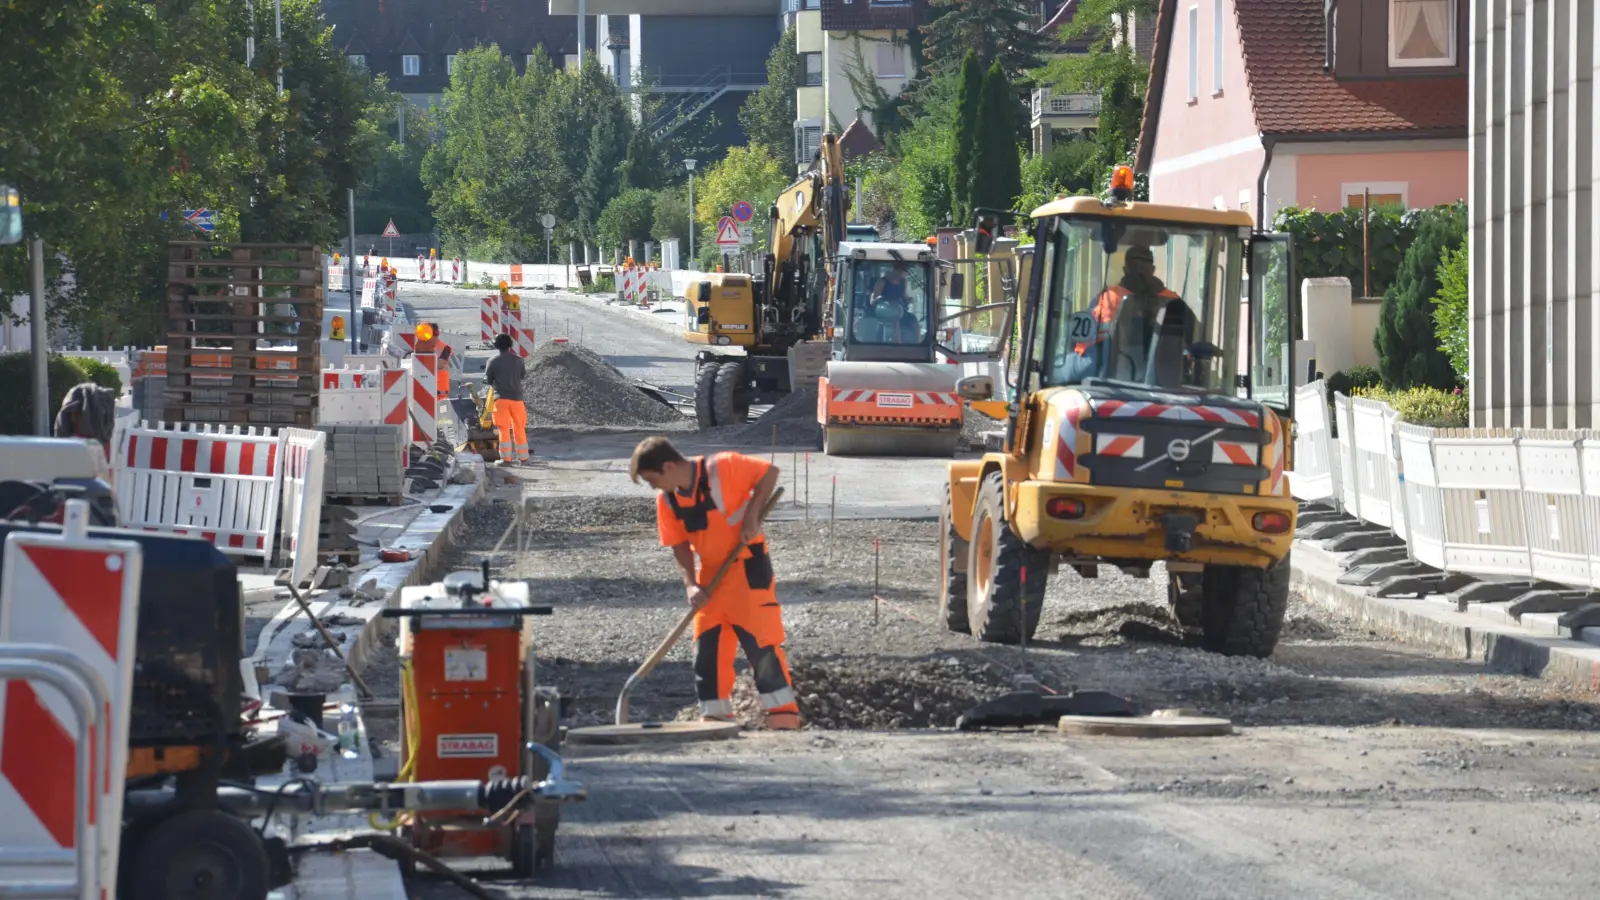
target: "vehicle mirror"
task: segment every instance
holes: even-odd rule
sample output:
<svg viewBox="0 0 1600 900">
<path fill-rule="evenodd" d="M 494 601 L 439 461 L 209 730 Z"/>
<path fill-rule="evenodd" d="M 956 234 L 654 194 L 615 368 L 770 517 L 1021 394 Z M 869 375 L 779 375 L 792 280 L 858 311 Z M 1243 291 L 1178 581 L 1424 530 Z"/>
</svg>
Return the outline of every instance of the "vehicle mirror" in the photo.
<svg viewBox="0 0 1600 900">
<path fill-rule="evenodd" d="M 8 185 L 0 185 L 0 245 L 12 245 L 20 243 L 23 238 L 23 222 L 19 195 L 16 189 Z"/>
<path fill-rule="evenodd" d="M 986 375 L 971 375 L 958 380 L 956 387 L 956 393 L 964 400 L 971 402 L 980 402 L 992 399 L 994 395 L 994 382 L 992 376 Z"/>
<path fill-rule="evenodd" d="M 703 304 L 709 303 L 711 299 L 711 282 L 700 282 L 699 285 L 697 302 Z"/>
<path fill-rule="evenodd" d="M 973 252 L 980 256 L 987 255 L 991 250 L 995 239 L 999 234 L 1001 224 L 999 216 L 993 213 L 979 212 L 976 219 Z"/>
<path fill-rule="evenodd" d="M 964 274 L 959 272 L 954 272 L 949 275 L 948 292 L 949 300 L 964 300 Z"/>
<path fill-rule="evenodd" d="M 697 325 L 709 325 L 711 318 L 711 312 L 708 305 L 702 305 L 697 308 L 696 317 L 696 321 Z"/>
</svg>

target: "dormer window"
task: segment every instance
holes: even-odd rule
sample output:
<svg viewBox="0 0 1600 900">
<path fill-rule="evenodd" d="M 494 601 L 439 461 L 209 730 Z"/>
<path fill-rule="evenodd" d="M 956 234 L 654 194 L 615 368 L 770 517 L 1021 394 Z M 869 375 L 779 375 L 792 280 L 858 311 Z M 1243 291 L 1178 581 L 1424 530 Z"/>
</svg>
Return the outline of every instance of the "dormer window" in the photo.
<svg viewBox="0 0 1600 900">
<path fill-rule="evenodd" d="M 1457 0 L 1389 0 L 1389 65 L 1394 68 L 1449 67 L 1457 64 Z"/>
<path fill-rule="evenodd" d="M 404 76 L 418 76 L 420 73 L 420 55 L 407 54 L 402 56 L 402 72 Z"/>
</svg>

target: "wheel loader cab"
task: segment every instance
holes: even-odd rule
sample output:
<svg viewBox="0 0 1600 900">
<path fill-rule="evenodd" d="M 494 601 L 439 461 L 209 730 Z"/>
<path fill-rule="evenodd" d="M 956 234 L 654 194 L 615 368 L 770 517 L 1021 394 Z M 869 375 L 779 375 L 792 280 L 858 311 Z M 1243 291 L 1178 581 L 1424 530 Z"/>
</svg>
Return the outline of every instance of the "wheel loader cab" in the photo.
<svg viewBox="0 0 1600 900">
<path fill-rule="evenodd" d="M 1014 642 L 1035 628 L 1047 572 L 1062 562 L 1091 578 L 1106 564 L 1137 576 L 1171 578 L 1172 595 L 1206 596 L 1187 624 L 1204 629 L 1208 646 L 1227 652 L 1267 656 L 1275 644 L 1287 597 L 1287 564 L 1297 508 L 1286 479 L 1290 415 L 1293 324 L 1288 236 L 1256 234 L 1246 213 L 1070 197 L 1035 210 L 1033 267 L 1010 378 L 1015 397 L 1003 452 L 951 464 L 943 534 L 946 583 L 942 598 L 947 625 L 991 641 Z"/>
</svg>

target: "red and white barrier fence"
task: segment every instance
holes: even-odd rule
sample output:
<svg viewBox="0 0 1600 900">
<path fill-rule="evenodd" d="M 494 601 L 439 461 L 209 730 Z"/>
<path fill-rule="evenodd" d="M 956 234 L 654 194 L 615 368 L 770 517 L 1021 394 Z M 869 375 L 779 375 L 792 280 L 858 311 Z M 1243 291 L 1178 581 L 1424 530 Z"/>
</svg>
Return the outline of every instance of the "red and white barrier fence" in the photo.
<svg viewBox="0 0 1600 900">
<path fill-rule="evenodd" d="M 382 376 L 380 370 L 363 368 L 330 368 L 323 369 L 318 401 L 318 424 L 380 424 L 383 416 L 382 393 Z"/>
<path fill-rule="evenodd" d="M 410 358 L 411 386 L 411 395 L 409 403 L 409 416 L 412 428 L 410 443 L 426 451 L 437 440 L 438 432 L 437 410 L 438 406 L 437 389 L 438 385 L 437 364 L 437 355 L 432 353 L 416 353 Z"/>
<path fill-rule="evenodd" d="M 229 431 L 178 431 L 157 422 L 126 429 L 115 452 L 119 509 L 125 526 L 201 537 L 216 544 L 225 553 L 266 559 L 270 565 L 278 511 L 282 441 L 276 434 Z"/>
<path fill-rule="evenodd" d="M 502 303 L 498 294 L 484 295 L 480 300 L 480 341 L 491 344 L 502 331 Z"/>
<path fill-rule="evenodd" d="M 0 592 L 0 719 L 0 896 L 73 898 L 99 900 L 116 894 L 143 548 L 137 542 L 88 538 L 88 505 L 82 501 L 68 501 L 61 532 L 14 532 L 6 538 Z"/>
</svg>

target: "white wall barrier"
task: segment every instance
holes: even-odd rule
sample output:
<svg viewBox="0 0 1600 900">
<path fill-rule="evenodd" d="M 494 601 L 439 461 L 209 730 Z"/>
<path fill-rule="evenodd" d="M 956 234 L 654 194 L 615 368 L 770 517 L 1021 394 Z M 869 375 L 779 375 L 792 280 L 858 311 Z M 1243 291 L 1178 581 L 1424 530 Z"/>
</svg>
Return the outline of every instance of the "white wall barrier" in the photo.
<svg viewBox="0 0 1600 900">
<path fill-rule="evenodd" d="M 1493 429 L 1436 429 L 1401 423 L 1397 411 L 1380 402 L 1335 394 L 1333 421 L 1340 427 L 1337 440 L 1328 440 L 1324 385 L 1314 382 L 1297 392 L 1295 495 L 1302 500 L 1330 504 L 1363 521 L 1394 530 L 1405 542 L 1410 559 L 1445 572 L 1551 582 L 1582 588 L 1600 587 L 1600 437 L 1591 432 Z"/>
<path fill-rule="evenodd" d="M 280 434 L 283 442 L 284 456 L 281 498 L 279 548 L 287 564 L 289 583 L 298 586 L 306 583 L 312 578 L 318 563 L 319 533 L 326 454 L 326 435 L 320 431 L 285 427 Z"/>
</svg>

